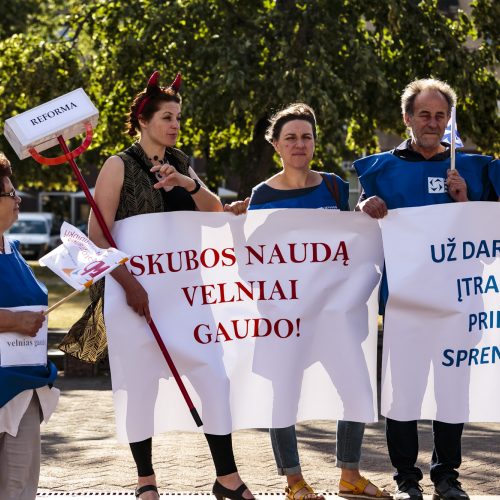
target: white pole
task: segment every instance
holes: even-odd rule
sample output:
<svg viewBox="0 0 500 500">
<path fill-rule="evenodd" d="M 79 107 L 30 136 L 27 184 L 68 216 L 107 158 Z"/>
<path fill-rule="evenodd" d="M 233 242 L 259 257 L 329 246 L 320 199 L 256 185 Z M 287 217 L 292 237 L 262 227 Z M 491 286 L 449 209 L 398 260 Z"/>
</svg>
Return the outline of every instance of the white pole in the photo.
<svg viewBox="0 0 500 500">
<path fill-rule="evenodd" d="M 451 110 L 451 134 L 450 157 L 450 166 L 451 170 L 455 170 L 455 151 L 456 143 L 455 145 L 456 139 L 456 108 L 453 106 Z"/>
</svg>

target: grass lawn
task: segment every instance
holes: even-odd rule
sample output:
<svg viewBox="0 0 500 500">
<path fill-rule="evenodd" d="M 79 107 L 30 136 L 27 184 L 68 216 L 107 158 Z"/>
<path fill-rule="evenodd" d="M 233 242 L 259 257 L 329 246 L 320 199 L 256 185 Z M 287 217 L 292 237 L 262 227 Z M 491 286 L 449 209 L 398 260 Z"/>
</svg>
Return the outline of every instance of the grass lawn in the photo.
<svg viewBox="0 0 500 500">
<path fill-rule="evenodd" d="M 49 328 L 63 329 L 67 329 L 72 326 L 81 315 L 89 303 L 88 291 L 86 290 L 64 303 L 49 314 Z M 46 267 L 41 267 L 37 261 L 27 261 L 39 280 L 47 286 L 49 294 L 49 307 L 68 295 L 74 290 L 49 269 Z"/>
</svg>

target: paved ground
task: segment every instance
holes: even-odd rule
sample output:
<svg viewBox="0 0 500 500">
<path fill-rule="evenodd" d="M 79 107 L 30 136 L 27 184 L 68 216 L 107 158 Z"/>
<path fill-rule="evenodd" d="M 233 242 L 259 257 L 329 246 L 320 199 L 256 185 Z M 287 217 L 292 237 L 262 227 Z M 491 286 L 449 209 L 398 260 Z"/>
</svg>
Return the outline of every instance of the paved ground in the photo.
<svg viewBox="0 0 500 500">
<path fill-rule="evenodd" d="M 48 425 L 42 427 L 42 444 L 43 460 L 40 481 L 41 498 L 59 496 L 57 492 L 81 492 L 99 492 L 97 498 L 101 498 L 104 492 L 124 493 L 133 489 L 135 481 L 135 470 L 128 446 L 117 444 L 114 435 L 114 419 L 109 377 L 69 378 L 61 377 L 57 385 L 62 391 L 59 407 Z M 215 473 L 203 434 L 172 432 L 154 438 L 154 464 L 162 493 L 188 492 L 201 493 L 210 491 Z M 463 440 L 463 461 L 461 479 L 470 495 L 500 495 L 500 424 L 467 424 Z M 299 444 L 304 475 L 317 490 L 331 493 L 336 491 L 339 473 L 334 464 L 335 438 L 335 422 L 312 421 L 298 426 Z M 234 433 L 233 440 L 236 458 L 242 476 L 254 493 L 283 493 L 284 480 L 277 476 L 268 433 L 264 430 L 247 430 Z M 362 471 L 377 485 L 392 488 L 391 466 L 387 455 L 383 426 L 381 422 L 367 426 L 363 448 Z M 425 493 L 431 494 L 432 490 L 428 475 L 428 463 L 430 459 L 431 435 L 429 423 L 425 422 L 421 424 L 421 444 L 420 463 L 426 475 L 422 483 Z"/>
</svg>

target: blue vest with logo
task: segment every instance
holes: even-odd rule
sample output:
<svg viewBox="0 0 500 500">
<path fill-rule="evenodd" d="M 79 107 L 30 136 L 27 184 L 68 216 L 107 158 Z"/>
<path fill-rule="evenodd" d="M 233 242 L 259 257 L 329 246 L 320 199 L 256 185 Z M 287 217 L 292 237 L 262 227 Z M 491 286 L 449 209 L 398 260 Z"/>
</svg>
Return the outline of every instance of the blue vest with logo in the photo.
<svg viewBox="0 0 500 500">
<path fill-rule="evenodd" d="M 440 161 L 409 161 L 399 158 L 390 152 L 386 152 L 355 160 L 354 165 L 366 197 L 377 196 L 383 199 L 389 209 L 423 206 L 454 202 L 447 192 L 445 181 L 450 164 L 450 158 Z M 487 201 L 491 188 L 489 182 L 491 156 L 465 154 L 456 152 L 456 168 L 467 184 L 469 201 Z"/>
<path fill-rule="evenodd" d="M 19 242 L 11 242 L 12 253 L 0 254 L 0 308 L 10 308 L 22 306 L 37 305 L 46 306 L 48 303 L 47 288 L 36 279 L 32 271 L 20 254 L 18 248 Z M 53 383 L 57 375 L 57 369 L 53 363 L 49 362 L 46 366 L 0 367 L 0 407 L 4 406 L 7 402 L 24 390 L 38 388 Z"/>
<path fill-rule="evenodd" d="M 399 158 L 390 152 L 386 152 L 355 160 L 354 165 L 366 197 L 377 196 L 383 199 L 389 209 L 424 206 L 454 202 L 447 190 L 445 182 L 450 164 L 450 158 L 439 161 L 410 161 Z M 486 201 L 491 195 L 490 174 L 490 163 L 493 159 L 489 156 L 465 154 L 456 152 L 456 169 L 466 182 L 468 191 L 468 198 L 472 201 Z M 379 314 L 384 314 L 389 293 L 386 273 L 384 268 L 380 289 Z"/>
</svg>

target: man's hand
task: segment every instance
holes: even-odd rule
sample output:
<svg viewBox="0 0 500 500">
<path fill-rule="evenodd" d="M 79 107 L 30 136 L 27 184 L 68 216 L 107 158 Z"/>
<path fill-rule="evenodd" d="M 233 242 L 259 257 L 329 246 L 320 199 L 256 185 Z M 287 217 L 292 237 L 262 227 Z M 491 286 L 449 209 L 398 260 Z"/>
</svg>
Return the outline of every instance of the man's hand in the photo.
<svg viewBox="0 0 500 500">
<path fill-rule="evenodd" d="M 382 199 L 377 196 L 372 196 L 363 201 L 358 204 L 357 208 L 361 211 L 367 214 L 371 217 L 377 219 L 381 219 L 387 215 L 388 211 L 386 204 Z"/>
<path fill-rule="evenodd" d="M 468 201 L 467 190 L 467 186 L 465 181 L 460 175 L 458 171 L 454 169 L 455 170 L 448 169 L 447 174 L 448 174 L 446 182 L 448 187 L 448 192 L 452 199 L 456 202 L 461 202 Z"/>
</svg>

